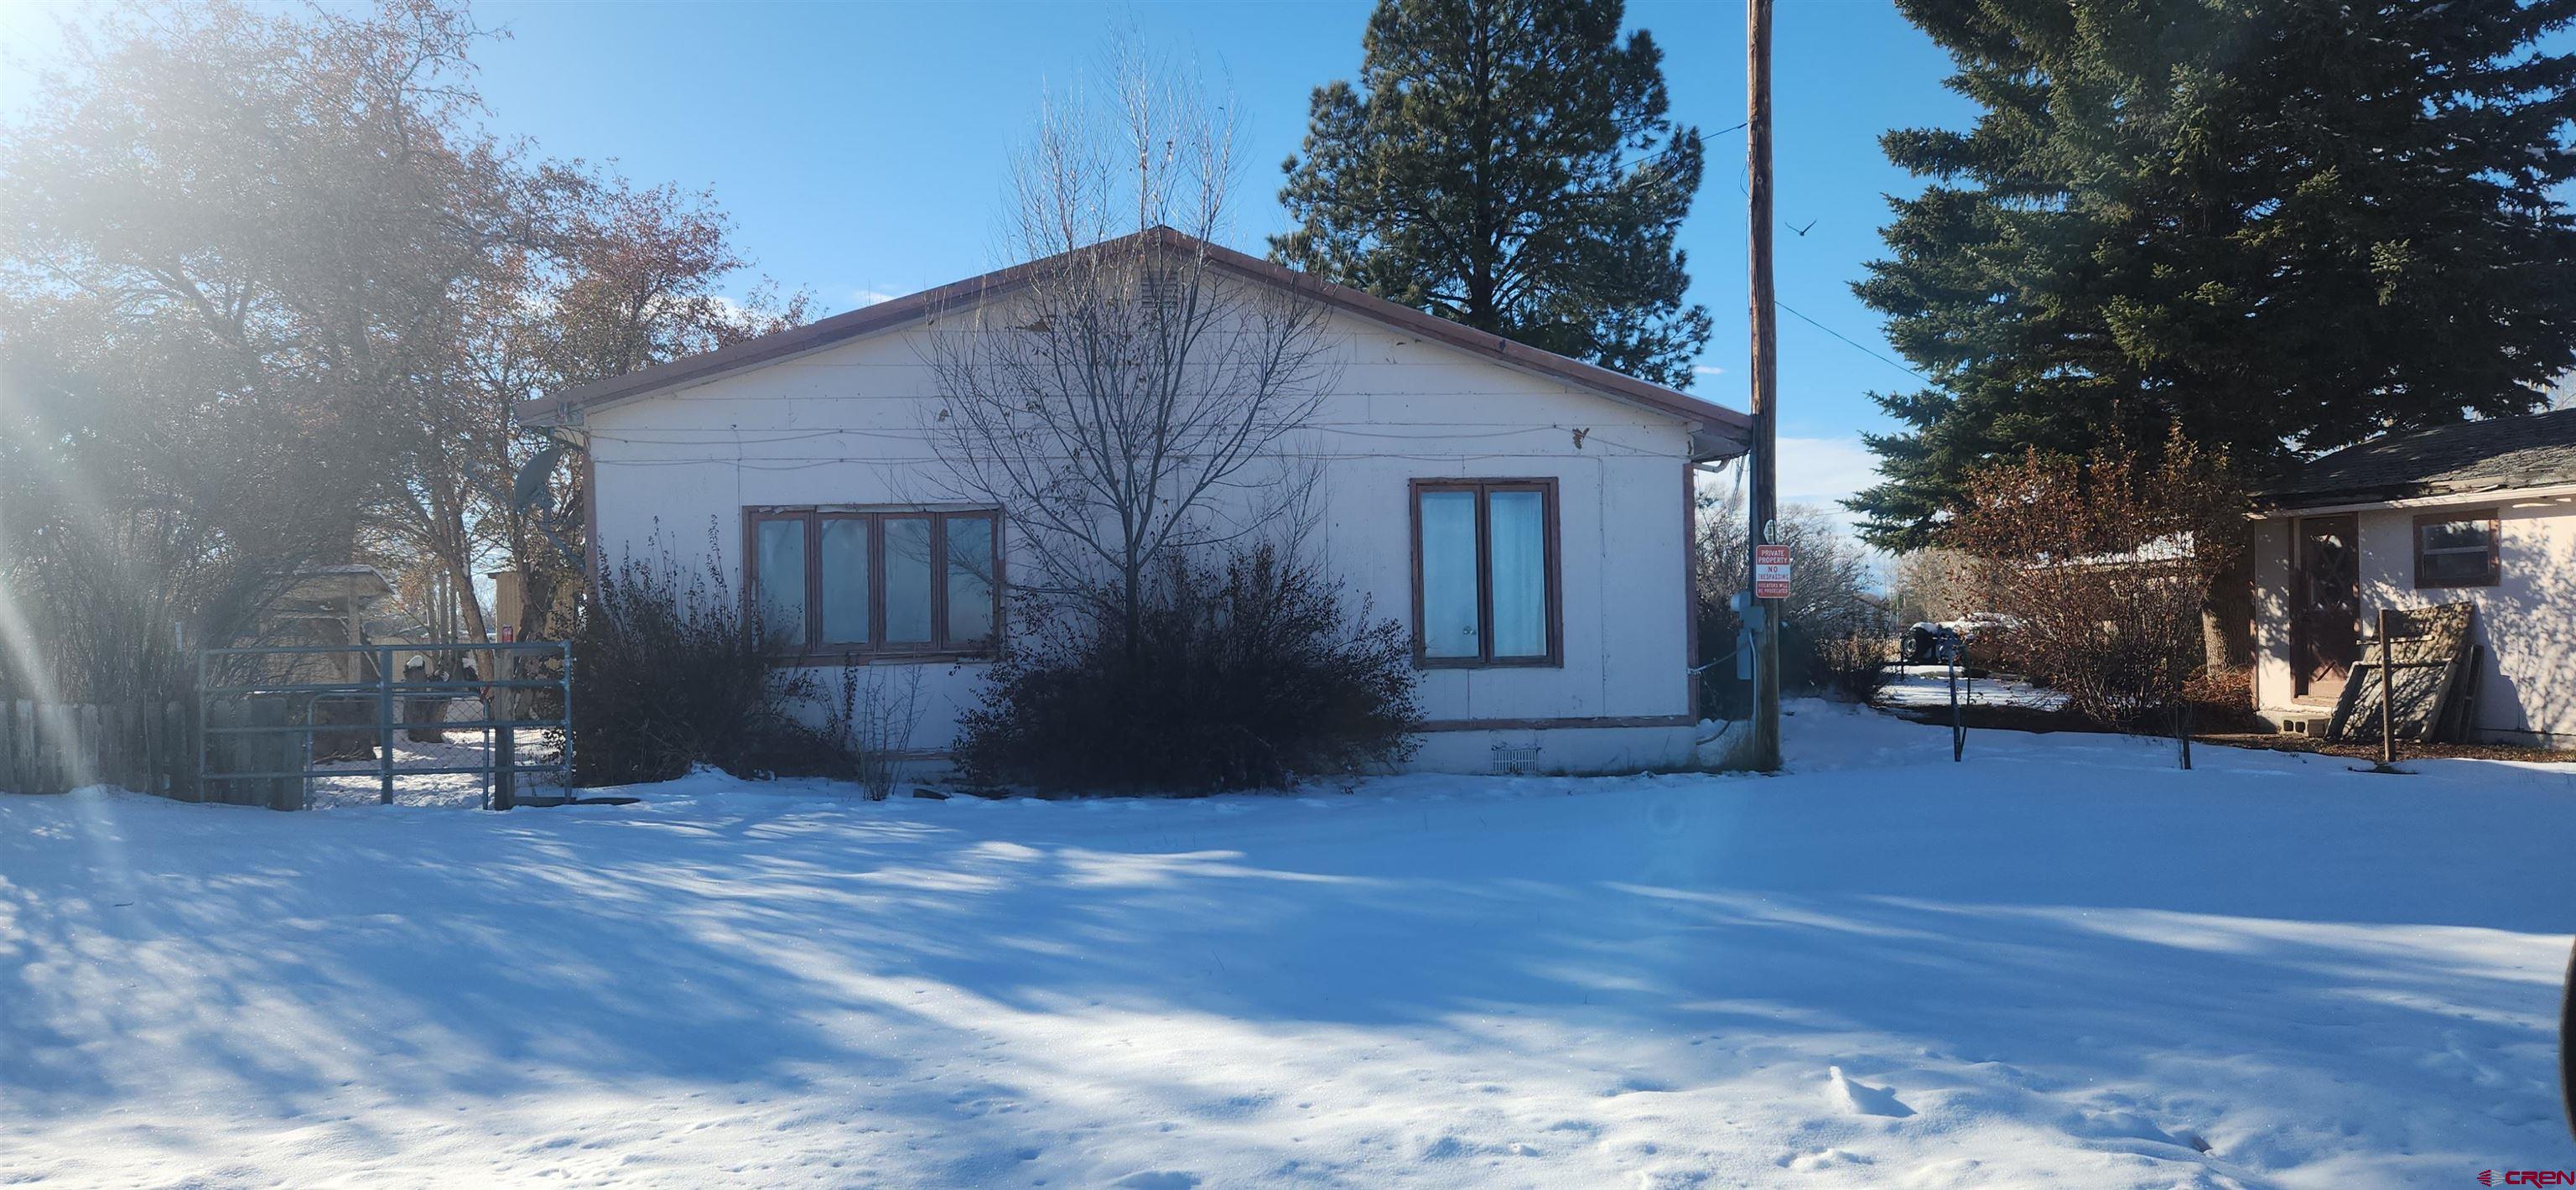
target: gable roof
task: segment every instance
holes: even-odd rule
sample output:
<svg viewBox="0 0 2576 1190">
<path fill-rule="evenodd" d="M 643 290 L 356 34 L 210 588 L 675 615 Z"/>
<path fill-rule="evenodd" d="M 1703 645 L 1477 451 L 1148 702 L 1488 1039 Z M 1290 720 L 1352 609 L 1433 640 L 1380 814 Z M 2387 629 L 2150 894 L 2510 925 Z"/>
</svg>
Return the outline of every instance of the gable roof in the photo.
<svg viewBox="0 0 2576 1190">
<path fill-rule="evenodd" d="M 1518 369 L 1557 379 L 1609 398 L 1695 423 L 1694 444 L 1700 458 L 1731 457 L 1744 451 L 1751 438 L 1751 419 L 1745 414 L 1682 392 L 1529 346 L 1193 237 L 1160 225 L 1111 244 L 1149 237 L 1149 246 L 1203 253 L 1211 266 L 1231 274 L 1304 292 L 1334 307 Z M 1027 283 L 1059 257 L 1019 265 L 829 317 L 812 323 L 521 403 L 520 419 L 537 427 L 576 424 L 584 412 L 711 379 L 919 320 L 942 310 L 999 296 Z"/>
<path fill-rule="evenodd" d="M 2576 483 L 2576 408 L 2552 412 L 2465 422 L 2369 440 L 2312 460 L 2268 495 L 2270 504 L 2287 508 L 2505 490 Z"/>
</svg>

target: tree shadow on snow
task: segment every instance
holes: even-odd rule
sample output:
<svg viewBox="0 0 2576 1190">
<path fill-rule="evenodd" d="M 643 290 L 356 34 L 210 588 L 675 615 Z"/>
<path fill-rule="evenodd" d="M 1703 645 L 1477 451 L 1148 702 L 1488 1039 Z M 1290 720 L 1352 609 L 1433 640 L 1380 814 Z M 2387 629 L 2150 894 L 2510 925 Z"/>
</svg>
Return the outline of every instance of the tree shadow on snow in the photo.
<svg viewBox="0 0 2576 1190">
<path fill-rule="evenodd" d="M 2445 820 L 2511 822 L 2531 838 L 2568 838 L 2576 803 L 2545 791 L 2351 778 L 2286 785 L 2270 757 L 2239 772 L 2166 773 L 2112 741 L 1961 765 L 1934 791 L 1894 786 L 1907 771 L 1864 771 L 1843 782 L 1513 783 L 1516 796 L 1403 804 L 1227 800 L 1123 806 L 877 806 L 752 795 L 616 810 L 479 815 L 280 815 L 121 798 L 93 804 L 86 848 L 34 831 L 0 832 L 0 1098 L 64 1112 L 146 1092 L 150 1068 L 98 1057 L 144 1037 L 162 1062 L 219 1076 L 262 1114 L 293 1116 L 354 1077 L 408 1100 L 499 1099 L 575 1080 L 638 1088 L 918 1079 L 922 1057 L 1005 1041 L 1028 1078 L 1083 1078 L 1082 1058 L 1038 1043 L 1032 1021 L 1161 1020 L 1273 1035 L 1324 1026 L 1439 1035 L 1502 1016 L 1656 1039 L 1672 1083 L 1720 1076 L 1763 1053 L 1803 1061 L 1855 1043 L 2016 1067 L 2030 1088 L 2175 1076 L 2339 1079 L 2402 1099 L 2423 1094 L 2427 1067 L 2399 1056 L 2357 1067 L 2345 1058 L 2385 1039 L 2447 1037 L 2477 1052 L 2537 1044 L 2556 973 L 2426 958 L 2387 925 L 2548 934 L 2576 927 L 2576 889 L 2538 849 Z M 951 1102 L 913 1095 L 880 1106 L 919 1127 L 1009 1134 L 1008 1119 L 965 1119 Z M 1121 1097 L 1194 1104 L 1212 1092 L 1175 1072 L 1122 1076 Z M 1544 1034 L 1488 1033 L 1477 1044 L 1538 1046 Z M 2151 1033 L 2179 1018 L 2196 1032 L 2158 1046 Z M 1504 1054 L 1577 1066 L 1597 1055 Z M 960 1087 L 1004 1099 L 1029 1087 Z M 1691 1050 L 1683 1034 L 1734 1043 Z"/>
</svg>

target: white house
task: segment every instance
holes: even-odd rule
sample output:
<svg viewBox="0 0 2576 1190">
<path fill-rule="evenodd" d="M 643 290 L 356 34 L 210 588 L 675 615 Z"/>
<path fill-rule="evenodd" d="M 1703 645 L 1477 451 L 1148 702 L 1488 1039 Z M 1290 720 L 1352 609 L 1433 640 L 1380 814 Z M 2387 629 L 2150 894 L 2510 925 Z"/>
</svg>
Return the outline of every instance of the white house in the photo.
<svg viewBox="0 0 2576 1190">
<path fill-rule="evenodd" d="M 2276 724 L 2330 711 L 2378 610 L 2464 602 L 2475 604 L 2474 642 L 2484 647 L 2474 686 L 2475 733 L 2485 741 L 2576 747 L 2576 409 L 2536 415 L 2476 421 L 2372 440 L 2315 460 L 2265 503 L 2253 542 L 2256 707 Z"/>
<path fill-rule="evenodd" d="M 1684 766 L 1694 753 L 1693 468 L 1744 452 L 1749 419 L 1721 406 L 1300 275 L 1277 265 L 1162 229 L 1153 231 L 1231 280 L 1299 288 L 1325 305 L 1337 379 L 1312 423 L 1320 505 L 1307 544 L 1349 593 L 1412 625 L 1428 724 L 1416 767 L 1449 771 L 1602 771 Z M 912 744 L 930 755 L 946 749 L 1007 617 L 982 574 L 1012 572 L 1012 509 L 920 502 L 925 469 L 940 466 L 925 437 L 941 406 L 929 336 L 963 326 L 959 313 L 1008 296 L 1034 266 L 1022 265 L 534 402 L 526 415 L 585 445 L 594 542 L 603 558 L 670 549 L 694 564 L 712 544 L 723 573 L 756 584 L 763 568 L 816 576 L 817 603 L 847 607 L 848 632 L 812 625 L 813 645 L 788 664 L 919 666 L 928 710 Z M 947 564 L 863 563 L 898 539 Z M 788 615 L 839 616 L 827 606 Z"/>
</svg>

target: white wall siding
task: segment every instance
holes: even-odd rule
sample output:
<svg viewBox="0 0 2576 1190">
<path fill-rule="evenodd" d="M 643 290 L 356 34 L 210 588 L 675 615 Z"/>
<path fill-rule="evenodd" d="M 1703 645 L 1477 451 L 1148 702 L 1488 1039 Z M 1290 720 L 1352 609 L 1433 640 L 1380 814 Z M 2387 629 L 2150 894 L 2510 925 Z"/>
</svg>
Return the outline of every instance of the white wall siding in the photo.
<svg viewBox="0 0 2576 1190">
<path fill-rule="evenodd" d="M 2518 502 L 2509 497 L 2487 502 L 2367 510 L 2358 514 L 2363 629 L 2372 633 L 2378 608 L 2403 609 L 2466 601 L 2477 605 L 2476 640 L 2488 649 L 2477 697 L 2477 727 L 2483 739 L 2576 747 L 2576 507 L 2555 498 Z M 2497 508 L 2500 540 L 2500 576 L 2494 587 L 2416 589 L 2414 577 L 2414 519 L 2418 514 Z M 2256 525 L 2258 703 L 2267 711 L 2289 707 L 2295 689 L 2287 622 L 2290 563 L 2290 521 L 2279 517 Z"/>
<path fill-rule="evenodd" d="M 2261 710 L 2290 708 L 2296 692 L 2289 627 L 2292 555 L 2292 523 L 2287 519 L 2257 521 L 2252 531 L 2254 683 L 2255 704 Z"/>
<path fill-rule="evenodd" d="M 1540 770 L 1668 767 L 1688 762 L 1689 717 L 1686 471 L 1688 428 L 1680 422 L 1345 314 L 1334 316 L 1341 366 L 1332 398 L 1289 449 L 1320 468 L 1316 531 L 1307 544 L 1356 601 L 1367 596 L 1377 616 L 1412 625 L 1411 480 L 1457 478 L 1548 478 L 1557 481 L 1563 667 L 1426 670 L 1420 691 L 1432 721 L 1509 720 L 1525 738 L 1530 720 L 1618 720 L 1622 727 L 1539 732 Z M 721 568 L 739 584 L 743 508 L 764 505 L 936 503 L 949 495 L 925 428 L 937 408 L 926 327 L 889 332 L 588 414 L 601 542 L 612 566 L 624 551 L 643 552 L 654 530 L 686 559 L 701 560 L 712 523 Z M 946 749 L 959 710 L 972 704 L 982 663 L 935 662 L 922 667 L 927 710 L 916 747 Z M 1416 767 L 1486 771 L 1496 738 L 1484 732 L 1435 733 Z"/>
</svg>

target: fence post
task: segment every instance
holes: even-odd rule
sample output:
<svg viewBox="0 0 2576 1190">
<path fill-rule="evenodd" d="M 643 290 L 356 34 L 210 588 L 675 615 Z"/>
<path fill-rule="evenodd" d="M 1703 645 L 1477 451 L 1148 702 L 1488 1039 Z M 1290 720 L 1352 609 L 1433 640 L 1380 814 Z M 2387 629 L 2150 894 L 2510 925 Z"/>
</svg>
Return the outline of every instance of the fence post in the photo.
<svg viewBox="0 0 2576 1190">
<path fill-rule="evenodd" d="M 0 699 L 0 793 L 17 792 L 19 788 L 16 777 L 15 759 L 14 700 Z"/>
<path fill-rule="evenodd" d="M 572 641 L 561 641 L 562 707 L 562 764 L 560 797 L 570 798 L 573 794 L 575 759 L 573 725 L 573 666 Z"/>
<path fill-rule="evenodd" d="M 125 787 L 140 792 L 156 792 L 148 775 L 148 741 L 146 737 L 146 716 L 141 702 L 128 702 L 120 705 L 121 730 L 125 733 L 124 764 L 128 777 Z"/>
<path fill-rule="evenodd" d="M 249 762 L 256 767 L 244 771 L 283 772 L 304 767 L 295 761 L 300 748 L 300 737 L 295 733 L 280 731 L 255 733 L 240 737 L 244 741 L 263 740 L 275 741 L 266 748 L 254 747 L 246 749 L 258 758 Z M 267 787 L 262 802 L 274 810 L 289 811 L 303 809 L 303 780 L 296 777 L 282 777 L 262 780 Z M 256 726 L 282 728 L 291 722 L 291 700 L 281 697 L 251 699 L 249 723 Z"/>
<path fill-rule="evenodd" d="M 492 808 L 497 811 L 511 810 L 516 807 L 515 728 L 508 726 L 495 728 L 492 760 L 494 771 Z M 503 683 L 493 690 L 494 699 L 486 703 L 489 718 L 505 723 L 516 720 L 520 701 L 518 689 L 505 684 L 518 679 L 517 652 L 493 652 L 497 679 Z"/>
<path fill-rule="evenodd" d="M 394 802 L 394 752 L 395 716 L 392 674 L 393 649 L 389 646 L 380 648 L 376 655 L 378 674 L 377 716 L 378 720 L 378 761 L 381 804 L 390 805 Z"/>
<path fill-rule="evenodd" d="M 2382 655 L 2380 665 L 2382 754 L 2380 763 L 2384 766 L 2393 765 L 2396 755 L 2393 714 L 2393 650 L 2390 635 L 2390 612 L 2384 607 L 2378 610 L 2377 625 Z"/>
<path fill-rule="evenodd" d="M 130 702 L 120 702 L 109 708 L 116 722 L 112 732 L 116 742 L 116 770 L 119 775 L 117 782 L 120 788 L 140 792 L 145 784 L 136 773 L 136 758 L 140 751 L 139 728 L 134 710 L 135 704 Z"/>
<path fill-rule="evenodd" d="M 43 733 L 39 743 L 40 752 L 44 759 L 45 774 L 39 791 L 48 794 L 59 794 L 68 791 L 71 769 L 71 752 L 77 741 L 77 716 L 70 707 L 57 704 L 38 704 L 38 713 L 43 722 Z"/>
<path fill-rule="evenodd" d="M 19 700 L 16 705 L 17 765 L 20 783 L 19 792 L 41 793 L 46 780 L 39 706 L 30 700 Z"/>
<path fill-rule="evenodd" d="M 205 800 L 204 791 L 194 769 L 188 767 L 187 758 L 193 754 L 188 704 L 175 700 L 164 706 L 164 756 L 169 769 L 168 780 L 173 796 L 200 802 Z"/>
<path fill-rule="evenodd" d="M 1959 672 L 1964 645 L 1964 641 L 1955 641 L 1944 649 L 1949 703 L 1950 707 L 1954 763 L 1963 761 L 1964 747 L 1964 727 L 1959 685 Z"/>
<path fill-rule="evenodd" d="M 72 730 L 73 749 L 66 758 L 66 790 L 84 785 L 96 785 L 102 780 L 98 765 L 103 743 L 99 707 L 93 704 L 81 704 L 66 710 Z"/>
<path fill-rule="evenodd" d="M 38 749 L 35 703 L 16 699 L 13 730 L 16 778 L 15 791 L 29 794 L 41 792 L 41 755 Z"/>
<path fill-rule="evenodd" d="M 166 796 L 160 782 L 161 720 L 154 704 L 139 702 L 131 705 L 137 739 L 134 763 L 139 774 L 139 790 L 157 796 Z"/>
<path fill-rule="evenodd" d="M 210 726 L 209 697 L 207 690 L 207 655 L 202 648 L 197 656 L 197 689 L 190 726 L 192 731 L 190 740 L 195 776 L 193 783 L 197 800 L 203 802 L 215 798 L 220 791 L 215 788 L 217 783 L 206 780 L 209 770 L 209 747 L 210 733 L 205 729 Z"/>
</svg>

